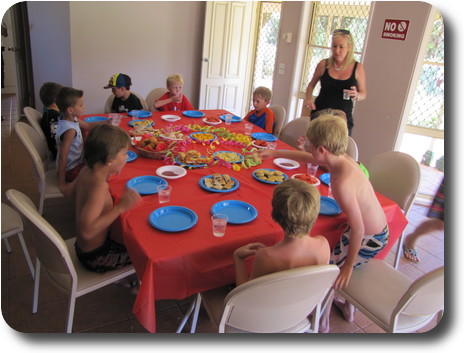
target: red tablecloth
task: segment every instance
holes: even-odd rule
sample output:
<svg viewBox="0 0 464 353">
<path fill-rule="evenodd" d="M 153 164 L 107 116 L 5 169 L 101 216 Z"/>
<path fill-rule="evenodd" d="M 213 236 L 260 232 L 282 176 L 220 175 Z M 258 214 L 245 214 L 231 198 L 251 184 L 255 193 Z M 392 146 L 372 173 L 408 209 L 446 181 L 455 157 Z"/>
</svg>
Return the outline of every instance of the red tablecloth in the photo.
<svg viewBox="0 0 464 353">
<path fill-rule="evenodd" d="M 259 182 L 252 177 L 252 172 L 259 168 L 270 168 L 280 170 L 290 177 L 295 173 L 306 173 L 306 166 L 291 170 L 284 170 L 274 165 L 272 160 L 266 160 L 259 166 L 235 172 L 223 166 L 214 166 L 210 168 L 190 169 L 185 177 L 167 181 L 173 188 L 170 203 L 159 204 L 157 195 L 143 196 L 143 204 L 124 213 L 114 225 L 114 231 L 120 231 L 141 283 L 133 311 L 140 323 L 150 332 L 156 332 L 155 300 L 164 299 L 182 299 L 201 291 L 232 283 L 235 277 L 232 254 L 235 249 L 249 242 L 261 242 L 269 246 L 283 238 L 282 229 L 271 219 L 271 201 L 274 185 Z M 252 222 L 240 225 L 228 225 L 225 237 L 217 238 L 212 235 L 211 216 L 211 206 L 222 200 L 241 200 L 252 204 L 258 211 L 258 217 Z M 151 226 L 148 221 L 150 213 L 160 207 L 170 205 L 184 206 L 194 211 L 198 216 L 198 223 L 189 230 L 176 233 L 159 231 Z M 157 168 L 163 165 L 162 161 L 140 157 L 127 164 L 118 177 L 110 182 L 111 193 L 116 200 L 129 180 L 135 176 L 154 175 Z M 390 240 L 387 246 L 377 257 L 383 259 L 400 236 L 407 222 L 400 208 L 392 201 L 378 193 L 379 200 L 386 214 L 390 229 Z M 215 193 L 204 190 L 197 184 L 200 178 L 214 172 L 230 175 L 239 181 L 241 187 L 229 193 Z M 325 235 L 333 249 L 343 231 L 339 226 L 348 220 L 344 214 L 334 216 L 319 216 L 311 233 Z M 155 113 L 149 119 L 154 120 L 156 128 L 182 124 L 194 124 L 205 125 L 201 118 L 190 118 L 182 116 L 181 112 Z M 244 124 L 240 122 L 229 125 L 222 123 L 217 127 L 227 127 L 230 131 L 243 133 Z M 162 114 L 174 114 L 183 117 L 178 122 L 168 123 L 160 118 Z M 227 111 L 205 111 L 206 116 L 219 116 Z M 221 145 L 214 150 L 240 151 L 240 149 Z M 120 126 L 126 130 L 130 130 L 129 119 L 122 119 Z M 291 149 L 293 148 L 278 140 L 277 149 Z M 322 184 L 318 187 L 322 195 L 327 195 L 328 187 Z M 200 145 L 192 145 L 190 149 L 201 149 Z M 254 127 L 253 132 L 263 132 L 259 127 Z"/>
</svg>

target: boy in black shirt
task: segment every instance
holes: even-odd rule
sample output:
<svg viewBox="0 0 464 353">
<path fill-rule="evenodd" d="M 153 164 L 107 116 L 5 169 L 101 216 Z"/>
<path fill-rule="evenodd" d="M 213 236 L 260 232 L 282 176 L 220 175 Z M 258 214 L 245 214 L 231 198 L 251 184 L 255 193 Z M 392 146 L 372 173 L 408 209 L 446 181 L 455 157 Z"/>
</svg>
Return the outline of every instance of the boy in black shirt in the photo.
<svg viewBox="0 0 464 353">
<path fill-rule="evenodd" d="M 111 108 L 111 112 L 116 113 L 124 113 L 129 112 L 133 110 L 142 110 L 143 106 L 137 96 L 130 91 L 130 86 L 132 85 L 131 78 L 125 74 L 120 73 L 112 76 L 111 77 L 108 84 L 103 88 L 111 88 L 113 93 L 115 97 L 112 104 Z"/>
</svg>

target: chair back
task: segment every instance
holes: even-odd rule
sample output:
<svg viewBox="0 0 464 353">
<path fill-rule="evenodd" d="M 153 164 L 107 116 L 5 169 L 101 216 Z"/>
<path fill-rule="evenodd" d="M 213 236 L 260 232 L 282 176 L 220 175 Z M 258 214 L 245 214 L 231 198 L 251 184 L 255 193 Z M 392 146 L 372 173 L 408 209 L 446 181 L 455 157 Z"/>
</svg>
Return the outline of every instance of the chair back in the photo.
<svg viewBox="0 0 464 353">
<path fill-rule="evenodd" d="M 356 161 L 358 160 L 358 148 L 356 143 L 352 137 L 348 136 L 348 145 L 346 153 L 352 158 Z"/>
<path fill-rule="evenodd" d="M 40 122 L 43 115 L 42 113 L 41 113 L 37 110 L 29 106 L 25 106 L 23 110 L 24 114 L 25 114 L 27 119 L 30 124 L 35 130 L 42 138 L 46 139 L 46 138 L 41 127 Z"/>
<path fill-rule="evenodd" d="M 111 109 L 113 101 L 115 97 L 114 94 L 111 94 L 107 99 L 107 100 L 104 107 L 104 113 L 111 113 Z M 144 98 L 139 94 L 135 92 L 131 91 L 131 93 L 132 93 L 137 96 L 137 97 L 140 101 L 144 110 L 148 110 L 148 107 L 146 102 Z"/>
<path fill-rule="evenodd" d="M 373 157 L 364 164 L 369 173 L 370 181 L 375 191 L 378 192 L 396 202 L 406 215 L 409 211 L 417 194 L 420 181 L 420 177 L 421 173 L 419 163 L 411 156 L 405 153 L 394 151 L 390 151 L 379 154 Z"/>
<path fill-rule="evenodd" d="M 159 87 L 161 88 L 156 88 L 150 91 L 146 97 L 146 102 L 149 110 L 152 111 L 156 110 L 154 106 L 154 104 L 155 100 L 159 99 L 163 94 L 167 92 L 167 89 L 164 87 Z"/>
<path fill-rule="evenodd" d="M 396 313 L 413 316 L 428 316 L 436 313 L 443 309 L 444 305 L 444 268 L 443 266 L 424 275 L 412 283 L 397 305 Z"/>
<path fill-rule="evenodd" d="M 48 160 L 49 156 L 47 143 L 36 131 L 33 127 L 26 123 L 22 122 L 17 122 L 15 125 L 15 130 L 17 134 L 26 148 L 32 160 L 34 168 L 36 175 L 41 182 L 45 181 L 46 166 L 48 165 Z"/>
<path fill-rule="evenodd" d="M 298 149 L 298 143 L 297 141 L 299 136 L 305 136 L 308 126 L 310 122 L 310 117 L 304 116 L 293 120 L 287 123 L 281 130 L 279 139 L 291 146 Z"/>
<path fill-rule="evenodd" d="M 25 217 L 29 220 L 36 229 L 31 233 L 34 235 L 32 239 L 38 258 L 50 277 L 58 286 L 67 291 L 71 290 L 71 286 L 77 284 L 77 275 L 66 245 L 63 239 L 58 233 L 39 213 L 33 202 L 23 193 L 13 189 L 6 191 L 6 196 L 15 208 Z"/>
<path fill-rule="evenodd" d="M 277 137 L 279 137 L 280 134 L 283 127 L 287 122 L 288 121 L 286 111 L 284 107 L 280 105 L 271 105 L 273 106 L 269 106 L 269 108 L 274 114 L 275 118 L 275 122 L 273 130 L 273 135 Z"/>
<path fill-rule="evenodd" d="M 219 327 L 220 331 L 227 326 L 240 330 L 259 333 L 284 331 L 303 321 L 324 299 L 340 271 L 336 265 L 318 265 L 291 269 L 266 275 L 249 281 L 237 287 L 228 294 L 224 300 L 225 306 Z"/>
</svg>

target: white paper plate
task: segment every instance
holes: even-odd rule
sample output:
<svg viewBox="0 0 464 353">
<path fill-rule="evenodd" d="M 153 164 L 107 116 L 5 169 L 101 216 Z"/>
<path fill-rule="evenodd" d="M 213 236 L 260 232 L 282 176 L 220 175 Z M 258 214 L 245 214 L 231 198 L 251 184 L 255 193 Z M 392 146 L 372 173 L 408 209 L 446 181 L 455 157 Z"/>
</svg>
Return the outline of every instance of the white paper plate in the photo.
<svg viewBox="0 0 464 353">
<path fill-rule="evenodd" d="M 156 174 L 159 176 L 163 178 L 170 179 L 175 179 L 180 178 L 186 175 L 187 173 L 186 169 L 183 168 L 179 166 L 171 165 L 167 165 L 161 167 L 156 170 Z M 177 175 L 168 175 L 172 173 L 174 173 Z"/>
<path fill-rule="evenodd" d="M 298 179 L 298 176 L 302 175 L 306 175 L 303 173 L 299 173 L 292 175 L 291 178 L 300 180 L 302 179 Z M 316 186 L 320 185 L 321 182 L 320 181 L 317 177 L 313 177 L 317 180 L 317 182 L 313 184 L 308 182 L 311 185 Z M 304 180 L 302 180 L 306 182 L 308 181 Z"/>
<path fill-rule="evenodd" d="M 273 163 L 281 168 L 288 170 L 299 168 L 300 164 L 296 161 L 290 159 L 282 158 L 276 158 Z"/>
<path fill-rule="evenodd" d="M 166 121 L 171 122 L 177 121 L 181 119 L 179 116 L 175 115 L 162 115 L 161 118 L 162 119 Z"/>
<path fill-rule="evenodd" d="M 217 125 L 222 123 L 222 120 L 221 120 L 218 122 L 211 122 L 207 121 L 207 118 L 203 118 L 202 120 L 204 120 L 202 121 L 209 125 Z"/>
</svg>

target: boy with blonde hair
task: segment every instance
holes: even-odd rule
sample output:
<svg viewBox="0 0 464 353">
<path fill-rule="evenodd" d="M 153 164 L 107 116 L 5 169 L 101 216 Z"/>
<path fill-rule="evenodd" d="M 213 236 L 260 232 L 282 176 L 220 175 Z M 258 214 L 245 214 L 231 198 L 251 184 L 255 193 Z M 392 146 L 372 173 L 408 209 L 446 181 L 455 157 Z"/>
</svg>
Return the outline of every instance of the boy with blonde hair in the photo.
<svg viewBox="0 0 464 353">
<path fill-rule="evenodd" d="M 294 268 L 313 265 L 328 264 L 330 259 L 330 249 L 329 244 L 325 237 L 319 235 L 315 237 L 309 234 L 318 216 L 320 205 L 320 195 L 316 188 L 302 181 L 294 179 L 288 179 L 277 186 L 274 190 L 272 202 L 272 217 L 282 228 L 284 232 L 284 238 L 275 245 L 267 247 L 261 243 L 251 243 L 237 249 L 233 254 L 236 272 L 236 286 L 240 285 L 250 280 L 267 274 Z M 248 275 L 244 260 L 251 255 L 255 256 L 250 276 Z"/>
<path fill-rule="evenodd" d="M 245 116 L 244 120 L 254 124 L 265 130 L 268 133 L 272 134 L 273 132 L 275 121 L 275 117 L 273 111 L 268 108 L 268 106 L 272 97 L 272 93 L 267 87 L 260 86 L 255 89 L 253 93 L 253 105 L 255 109 L 251 111 Z"/>
<path fill-rule="evenodd" d="M 167 77 L 166 86 L 168 91 L 154 102 L 154 107 L 160 111 L 172 111 L 189 110 L 193 110 L 194 108 L 185 95 L 182 94 L 183 89 L 184 81 L 181 75 L 177 74 L 173 74 Z"/>
<path fill-rule="evenodd" d="M 340 117 L 325 115 L 314 120 L 309 124 L 306 136 L 308 143 L 309 151 L 276 151 L 266 150 L 260 153 L 262 158 L 277 157 L 284 157 L 299 160 L 306 163 L 311 163 L 326 166 L 330 174 L 332 192 L 335 199 L 348 219 L 348 224 L 339 242 L 332 252 L 331 261 L 340 267 L 340 273 L 333 286 L 337 290 L 343 289 L 348 285 L 353 269 L 367 262 L 381 251 L 388 242 L 389 234 L 386 216 L 368 179 L 356 161 L 346 155 L 348 140 L 348 129 L 346 123 Z M 347 303 L 336 302 L 343 312 L 345 318 L 349 321 L 353 320 L 354 307 Z M 328 320 L 325 327 L 321 322 L 321 331 L 328 331 Z"/>
</svg>

